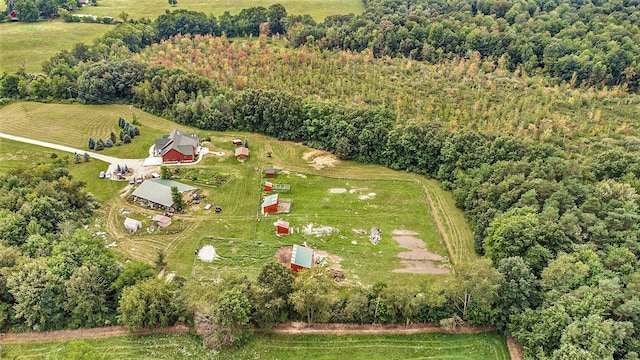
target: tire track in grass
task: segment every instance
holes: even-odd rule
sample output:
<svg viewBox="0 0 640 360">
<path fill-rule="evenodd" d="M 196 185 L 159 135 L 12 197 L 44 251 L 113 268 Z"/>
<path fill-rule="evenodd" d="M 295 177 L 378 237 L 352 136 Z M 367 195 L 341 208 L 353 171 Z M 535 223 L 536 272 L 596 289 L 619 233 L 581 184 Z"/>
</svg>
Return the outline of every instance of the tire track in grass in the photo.
<svg viewBox="0 0 640 360">
<path fill-rule="evenodd" d="M 456 208 L 451 199 L 446 199 L 442 189 L 431 180 L 426 179 L 419 177 L 419 181 L 435 222 L 438 231 L 443 239 L 451 260 L 452 264 L 470 260 L 474 258 L 473 245 L 473 239 L 471 231 L 462 212 Z"/>
</svg>

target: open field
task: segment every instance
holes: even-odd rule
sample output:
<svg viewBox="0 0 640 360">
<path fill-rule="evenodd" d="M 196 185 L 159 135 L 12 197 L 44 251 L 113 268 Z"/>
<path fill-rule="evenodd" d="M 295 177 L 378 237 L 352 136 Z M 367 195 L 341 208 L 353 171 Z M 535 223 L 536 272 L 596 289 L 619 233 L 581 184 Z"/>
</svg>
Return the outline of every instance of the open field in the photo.
<svg viewBox="0 0 640 360">
<path fill-rule="evenodd" d="M 404 265 L 397 255 L 408 251 L 397 243 L 397 234 L 410 233 L 409 240 L 423 244 L 421 251 L 437 259 L 429 264 L 446 270 L 449 256 L 454 263 L 474 258 L 471 233 L 462 213 L 455 208 L 452 198 L 433 181 L 414 175 L 377 166 L 340 161 L 330 154 L 290 142 L 281 142 L 262 135 L 243 133 L 216 133 L 186 128 L 126 106 L 115 105 L 93 106 L 43 104 L 22 102 L 0 108 L 2 132 L 83 148 L 89 134 L 106 134 L 115 129 L 118 115 L 130 120 L 132 110 L 141 124 L 141 135 L 131 144 L 104 150 L 105 155 L 130 158 L 146 157 L 153 140 L 177 127 L 187 132 L 197 131 L 201 137 L 210 136 L 213 141 L 204 144 L 210 151 L 198 165 L 175 168 L 174 179 L 198 187 L 206 198 L 183 214 L 176 214 L 172 226 L 161 231 L 147 231 L 146 227 L 152 225 L 150 218 L 158 212 L 128 203 L 118 195 L 121 189 L 128 193 L 134 189 L 125 182 L 99 180 L 96 175 L 105 165 L 97 161 L 70 166 L 71 170 L 105 204 L 96 214 L 94 231 L 108 231 L 117 243 L 117 249 L 127 257 L 153 262 L 159 249 L 167 253 L 168 269 L 182 276 L 205 280 L 214 278 L 225 272 L 241 272 L 253 275 L 283 247 L 295 244 L 306 244 L 327 253 L 329 266 L 343 271 L 348 281 L 369 284 L 379 280 L 395 283 L 414 282 L 418 279 L 443 277 L 435 274 L 419 275 L 401 273 Z M 279 196 L 292 200 L 291 213 L 260 215 L 264 179 L 263 170 L 273 166 L 279 174 L 272 182 L 289 184 L 292 190 Z M 33 163 L 34 159 L 51 156 L 50 150 L 4 140 L 0 157 L 17 160 L 2 166 L 9 168 L 22 162 Z M 230 141 L 235 138 L 248 139 L 251 157 L 241 164 L 232 155 L 235 148 Z M 206 244 L 213 245 L 222 259 L 209 263 L 194 259 L 194 250 Z M 122 226 L 125 215 L 143 221 L 143 230 L 135 234 L 128 234 Z M 276 236 L 273 223 L 279 218 L 289 221 L 294 230 L 293 234 L 283 237 Z M 380 244 L 374 245 L 369 242 L 368 235 L 373 226 L 382 230 Z M 319 235 L 302 233 L 303 228 L 333 227 L 333 232 Z M 202 209 L 206 203 L 222 206 L 222 213 Z M 31 157 L 30 148 L 38 157 Z"/>
<path fill-rule="evenodd" d="M 59 158 L 63 158 L 67 157 L 69 170 L 74 179 L 83 181 L 87 184 L 86 189 L 93 194 L 98 201 L 103 202 L 113 198 L 113 197 L 125 184 L 124 182 L 108 181 L 95 181 L 99 172 L 106 169 L 108 164 L 98 160 L 92 159 L 87 163 L 73 164 L 73 154 L 0 138 L 0 172 L 5 172 L 19 167 L 36 165 L 41 162 L 51 161 L 51 154 L 56 154 Z"/>
<path fill-rule="evenodd" d="M 100 359 L 104 360 L 111 359 L 212 359 L 216 358 L 209 350 L 203 347 L 199 339 L 190 335 L 151 335 L 147 336 L 127 336 L 101 339 L 79 340 L 41 343 L 33 342 L 21 344 L 3 344 L 3 349 L 0 357 L 7 359 Z"/>
<path fill-rule="evenodd" d="M 286 360 L 305 358 L 312 352 L 315 359 L 351 359 L 355 360 L 386 359 L 470 359 L 478 360 L 489 359 L 509 360 L 509 355 L 503 338 L 497 334 L 488 333 L 475 335 L 418 334 L 412 335 L 362 336 L 349 335 L 341 336 L 306 335 L 302 336 L 290 336 L 276 335 L 259 337 L 247 346 L 239 350 L 221 353 L 221 357 L 228 359 L 253 359 L 257 358 Z"/>
<path fill-rule="evenodd" d="M 0 72 L 14 72 L 23 67 L 27 72 L 34 73 L 42 72 L 42 63 L 60 50 L 72 48 L 73 44 L 81 42 L 90 43 L 115 27 L 111 25 L 80 23 L 66 23 L 59 19 L 54 21 L 42 21 L 34 23 L 0 23 Z M 143 0 L 134 2 L 125 0 L 98 0 L 99 6 L 82 8 L 77 13 L 93 14 L 99 16 L 111 16 L 116 18 L 124 11 L 133 19 L 148 18 L 154 19 L 165 12 L 180 9 L 199 11 L 218 16 L 227 11 L 233 14 L 239 13 L 242 9 L 257 6 L 267 7 L 276 3 L 282 4 L 290 14 L 309 14 L 318 22 L 330 15 L 354 13 L 362 13 L 364 6 L 361 0 L 287 0 L 275 1 L 235 0 L 178 0 L 178 7 L 171 7 L 167 1 L 157 0 Z"/>
<path fill-rule="evenodd" d="M 122 158 L 144 158 L 148 156 L 148 151 L 154 140 L 166 133 L 166 129 L 187 129 L 172 122 L 124 105 L 89 105 L 85 106 L 61 104 L 47 104 L 31 102 L 17 102 L 0 109 L 0 126 L 1 132 L 13 135 L 21 136 L 76 148 L 89 150 L 87 146 L 89 136 L 97 141 L 99 137 L 106 141 L 112 131 L 117 135 L 119 134 L 118 121 L 119 116 L 132 123 L 133 114 L 138 120 L 141 134 L 133 139 L 131 143 L 104 149 L 101 154 Z"/>
<path fill-rule="evenodd" d="M 71 358 L 73 354 L 88 354 L 93 359 L 255 359 L 297 359 L 307 356 L 311 351 L 315 359 L 336 359 L 340 358 L 359 359 L 444 359 L 505 360 L 510 358 L 503 338 L 494 332 L 474 335 L 421 334 L 403 335 L 347 335 L 339 336 L 317 335 L 302 335 L 298 336 L 282 335 L 257 336 L 251 343 L 241 349 L 231 349 L 215 354 L 202 347 L 199 340 L 189 335 L 167 335 L 133 336 L 76 341 L 3 345 L 2 358 L 17 359 L 48 359 Z"/>
<path fill-rule="evenodd" d="M 23 66 L 27 72 L 36 73 L 42 73 L 42 63 L 50 58 L 57 52 L 64 49 L 71 49 L 73 44 L 81 42 L 90 43 L 95 39 L 100 37 L 109 30 L 114 29 L 113 25 L 90 24 L 84 23 L 67 23 L 60 21 L 44 21 L 35 23 L 0 23 L 0 72 L 14 72 Z"/>
<path fill-rule="evenodd" d="M 227 11 L 236 16 L 242 9 L 260 6 L 267 8 L 271 5 L 278 3 L 283 5 L 289 14 L 310 14 L 318 23 L 330 15 L 354 13 L 358 14 L 363 12 L 365 6 L 361 0 L 273 0 L 266 1 L 246 0 L 178 0 L 177 7 L 171 7 L 168 1 L 156 0 L 144 0 L 133 2 L 125 0 L 98 0 L 98 7 L 85 7 L 78 12 L 101 16 L 111 16 L 116 17 L 124 10 L 132 19 L 147 18 L 154 19 L 167 11 L 182 9 L 201 12 L 218 16 Z"/>
</svg>

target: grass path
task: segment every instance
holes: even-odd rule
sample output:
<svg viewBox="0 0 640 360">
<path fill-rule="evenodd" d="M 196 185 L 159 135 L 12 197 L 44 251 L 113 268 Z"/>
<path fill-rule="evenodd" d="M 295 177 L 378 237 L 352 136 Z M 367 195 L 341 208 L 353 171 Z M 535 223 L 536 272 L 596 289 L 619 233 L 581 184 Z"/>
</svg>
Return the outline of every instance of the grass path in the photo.
<svg viewBox="0 0 640 360">
<path fill-rule="evenodd" d="M 453 265 L 479 258 L 474 249 L 473 244 L 473 233 L 467 222 L 463 212 L 455 206 L 455 202 L 450 194 L 444 191 L 436 180 L 432 180 L 417 176 L 418 180 L 422 185 L 423 191 L 440 235 L 443 239 Z"/>
</svg>

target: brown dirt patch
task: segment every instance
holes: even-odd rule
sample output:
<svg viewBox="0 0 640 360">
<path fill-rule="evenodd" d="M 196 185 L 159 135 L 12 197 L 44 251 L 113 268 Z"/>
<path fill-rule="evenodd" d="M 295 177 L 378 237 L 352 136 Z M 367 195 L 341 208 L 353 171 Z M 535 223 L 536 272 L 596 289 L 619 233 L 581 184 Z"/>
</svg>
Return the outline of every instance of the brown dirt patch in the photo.
<svg viewBox="0 0 640 360">
<path fill-rule="evenodd" d="M 316 254 L 326 258 L 328 262 L 328 268 L 336 270 L 342 270 L 340 263 L 343 260 L 340 257 L 322 250 L 314 250 L 314 258 Z M 287 266 L 291 263 L 291 259 L 293 246 L 286 246 L 281 248 L 277 251 L 275 256 L 279 262 Z"/>
<path fill-rule="evenodd" d="M 325 151 L 319 150 L 312 150 L 306 152 L 302 154 L 302 159 L 315 169 L 317 170 L 321 170 L 328 167 L 333 167 L 340 162 L 335 155 Z"/>
<path fill-rule="evenodd" d="M 402 252 L 397 255 L 397 257 L 403 260 L 401 262 L 405 268 L 392 270 L 395 272 L 427 274 L 443 274 L 450 273 L 450 269 L 446 266 L 442 264 L 437 264 L 434 262 L 444 260 L 443 257 L 437 254 L 429 252 L 426 248 L 423 240 L 409 235 L 404 235 L 400 236 L 393 236 L 392 239 L 396 241 L 400 246 L 411 251 Z"/>
<path fill-rule="evenodd" d="M 407 235 L 408 236 L 414 235 L 418 235 L 418 233 L 414 231 L 408 230 L 402 230 L 396 229 L 392 231 L 392 235 L 401 236 Z"/>
<path fill-rule="evenodd" d="M 78 339 L 90 339 L 116 337 L 130 335 L 168 334 L 183 334 L 189 332 L 189 327 L 182 325 L 178 325 L 170 327 L 151 330 L 143 330 L 136 332 L 130 332 L 123 326 L 113 326 L 93 328 L 86 328 L 70 330 L 64 330 L 41 332 L 13 333 L 4 333 L 0 334 L 0 343 L 25 343 L 40 342 L 63 341 Z"/>
<path fill-rule="evenodd" d="M 275 256 L 279 262 L 287 266 L 291 263 L 291 259 L 293 246 L 286 246 L 281 248 L 277 251 Z"/>
<path fill-rule="evenodd" d="M 523 358 L 523 350 L 522 346 L 515 342 L 515 340 L 511 337 L 507 337 L 506 340 L 507 346 L 510 354 L 510 358 L 513 360 L 522 360 Z"/>
<path fill-rule="evenodd" d="M 277 334 L 293 334 L 297 335 L 304 334 L 352 335 L 361 335 L 368 334 L 383 335 L 404 334 L 427 333 L 469 334 L 476 334 L 495 331 L 495 328 L 489 327 L 477 327 L 464 325 L 456 327 L 456 329 L 449 331 L 434 324 L 426 323 L 415 323 L 407 325 L 391 324 L 387 325 L 375 324 L 360 325 L 356 324 L 335 323 L 323 324 L 317 323 L 310 327 L 306 323 L 300 322 L 286 322 L 278 325 L 273 332 Z"/>
</svg>

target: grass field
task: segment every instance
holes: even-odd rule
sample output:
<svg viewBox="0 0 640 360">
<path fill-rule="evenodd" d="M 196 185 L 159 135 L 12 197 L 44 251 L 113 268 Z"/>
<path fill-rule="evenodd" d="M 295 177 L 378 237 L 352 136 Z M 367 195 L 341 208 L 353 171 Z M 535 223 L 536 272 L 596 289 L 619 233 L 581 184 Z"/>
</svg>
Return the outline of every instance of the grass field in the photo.
<svg viewBox="0 0 640 360">
<path fill-rule="evenodd" d="M 93 14 L 100 16 L 111 16 L 116 17 L 123 11 L 128 13 L 130 17 L 135 19 L 144 18 L 154 19 L 167 11 L 172 11 L 178 9 L 183 9 L 202 12 L 218 16 L 227 11 L 234 15 L 239 13 L 242 9 L 259 6 L 266 7 L 278 3 L 283 5 L 289 14 L 310 14 L 318 23 L 330 15 L 355 13 L 359 14 L 365 9 L 362 0 L 271 0 L 267 1 L 245 0 L 178 0 L 177 6 L 172 8 L 166 0 L 141 0 L 133 2 L 126 0 L 98 0 L 98 7 L 86 7 L 80 10 L 81 13 Z"/>
<path fill-rule="evenodd" d="M 33 342 L 22 344 L 3 344 L 0 358 L 9 359 L 104 359 L 215 359 L 214 354 L 202 346 L 201 341 L 196 337 L 188 335 L 151 335 L 149 336 L 130 336 L 101 339 L 79 340 L 60 342 L 49 342 L 41 343 Z"/>
<path fill-rule="evenodd" d="M 71 49 L 74 44 L 80 42 L 90 43 L 95 39 L 100 37 L 109 30 L 114 29 L 114 25 L 109 25 L 78 23 L 65 23 L 61 21 L 43 21 L 35 23 L 0 23 L 0 72 L 14 72 L 23 67 L 27 72 L 36 73 L 42 73 L 42 63 L 50 58 L 57 52 L 64 49 Z"/>
<path fill-rule="evenodd" d="M 315 335 L 294 336 L 286 335 L 258 336 L 248 345 L 240 349 L 231 349 L 215 354 L 202 347 L 197 339 L 188 335 L 159 335 L 48 343 L 12 344 L 3 345 L 3 359 L 56 359 L 69 358 L 83 350 L 94 359 L 221 359 L 230 360 L 259 359 L 278 359 L 282 360 L 306 358 L 312 354 L 314 359 L 348 359 L 352 360 L 401 359 L 506 360 L 510 358 L 503 337 L 493 333 L 473 335 L 420 334 L 410 335 L 360 336 L 337 336 Z"/>
<path fill-rule="evenodd" d="M 42 73 L 42 63 L 60 50 L 72 48 L 73 44 L 81 42 L 91 43 L 109 30 L 114 29 L 113 25 L 81 23 L 66 23 L 60 20 L 31 23 L 0 23 L 0 72 L 14 72 L 22 68 L 31 73 Z M 242 9 L 257 6 L 267 7 L 276 3 L 282 4 L 290 14 L 310 14 L 318 23 L 330 15 L 354 13 L 362 13 L 364 6 L 361 0 L 281 0 L 267 1 L 245 0 L 178 0 L 178 7 L 171 7 L 167 0 L 141 0 L 137 1 L 121 0 L 98 0 L 98 6 L 81 8 L 77 13 L 93 14 L 99 16 L 111 16 L 116 18 L 124 11 L 133 19 L 148 18 L 154 19 L 167 11 L 182 9 L 204 12 L 218 16 L 227 11 L 233 14 L 239 13 Z"/>
<path fill-rule="evenodd" d="M 328 252 L 331 266 L 340 266 L 348 279 L 365 283 L 383 280 L 392 283 L 412 283 L 417 278 L 442 278 L 442 275 L 418 275 L 392 272 L 403 267 L 396 255 L 404 250 L 392 238 L 394 230 L 412 231 L 425 243 L 427 250 L 457 263 L 475 258 L 471 233 L 462 212 L 456 209 L 452 198 L 435 181 L 378 166 L 338 161 L 329 154 L 312 150 L 296 143 L 278 141 L 262 135 L 243 133 L 221 133 L 198 131 L 201 137 L 210 136 L 213 142 L 205 144 L 213 152 L 224 152 L 224 156 L 206 155 L 200 164 L 183 168 L 174 176 L 181 181 L 199 187 L 206 198 L 198 205 L 191 206 L 186 213 L 176 215 L 172 226 L 160 232 L 141 231 L 132 235 L 127 233 L 122 225 L 125 215 L 120 212 L 123 207 L 130 211 L 126 215 L 143 221 L 145 227 L 151 224 L 150 217 L 157 212 L 130 204 L 117 195 L 120 189 L 133 190 L 124 182 L 98 180 L 96 174 L 106 166 L 98 161 L 70 165 L 71 170 L 104 205 L 96 214 L 96 229 L 107 230 L 117 242 L 119 250 L 127 257 L 153 262 L 159 249 L 167 253 L 168 268 L 182 276 L 203 279 L 213 279 L 223 272 L 241 272 L 253 275 L 284 246 L 306 243 L 316 249 Z M 89 134 L 105 134 L 116 129 L 117 117 L 122 116 L 131 121 L 131 110 L 141 124 L 141 135 L 131 144 L 104 150 L 104 154 L 117 157 L 138 158 L 146 157 L 153 140 L 177 127 L 187 132 L 196 131 L 126 106 L 114 105 L 95 106 L 47 104 L 20 102 L 0 108 L 0 126 L 3 132 L 85 149 Z M 292 213 L 264 216 L 259 213 L 262 196 L 263 170 L 271 165 L 281 172 L 273 182 L 291 184 L 291 191 L 281 196 L 292 200 Z M 2 140 L 0 154 L 4 160 L 0 168 L 12 168 L 23 162 L 30 163 L 51 155 L 50 150 Z M 194 250 L 205 244 L 213 244 L 222 259 L 211 264 L 195 259 Z M 230 141 L 235 138 L 248 139 L 251 151 L 250 159 L 240 164 L 232 155 L 235 148 Z M 300 230 L 309 224 L 329 226 L 339 230 L 331 234 L 319 236 L 303 234 Z M 368 231 L 372 226 L 382 229 L 382 242 L 378 245 L 370 245 L 367 236 L 354 233 L 354 228 Z M 279 218 L 287 220 L 296 231 L 287 237 L 276 237 L 273 223 Z M 332 166 L 317 169 L 311 166 L 315 158 L 334 161 Z M 204 211 L 205 203 L 222 206 L 223 212 Z M 215 177 L 227 179 L 222 184 L 212 181 Z M 345 193 L 333 193 L 332 189 L 344 189 Z"/>
<path fill-rule="evenodd" d="M 26 166 L 28 167 L 44 161 L 51 161 L 51 154 L 55 154 L 61 158 L 68 157 L 68 167 L 71 174 L 74 178 L 85 182 L 87 185 L 86 189 L 93 194 L 98 201 L 103 202 L 112 199 L 114 195 L 126 184 L 122 182 L 108 181 L 97 182 L 93 180 L 99 172 L 107 168 L 108 164 L 98 160 L 93 159 L 87 163 L 73 164 L 72 154 L 47 148 L 17 142 L 0 138 L 0 172 L 5 172 L 20 167 Z"/>
<path fill-rule="evenodd" d="M 141 134 L 133 139 L 132 143 L 105 149 L 101 153 L 110 156 L 125 158 L 143 158 L 148 156 L 148 151 L 154 140 L 166 133 L 166 129 L 172 129 L 177 128 L 182 130 L 187 129 L 169 121 L 123 105 L 102 105 L 84 106 L 60 104 L 46 104 L 31 102 L 17 102 L 0 109 L 0 130 L 4 133 L 30 138 L 87 150 L 88 137 L 92 137 L 97 141 L 99 137 L 106 141 L 112 131 L 117 135 L 119 133 L 118 118 L 122 117 L 131 123 L 134 113 L 139 123 Z"/>
</svg>

